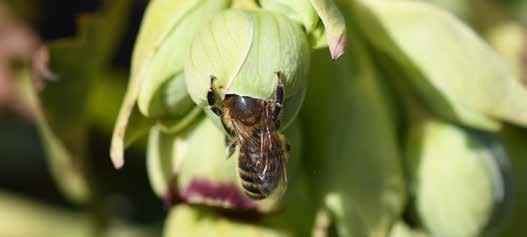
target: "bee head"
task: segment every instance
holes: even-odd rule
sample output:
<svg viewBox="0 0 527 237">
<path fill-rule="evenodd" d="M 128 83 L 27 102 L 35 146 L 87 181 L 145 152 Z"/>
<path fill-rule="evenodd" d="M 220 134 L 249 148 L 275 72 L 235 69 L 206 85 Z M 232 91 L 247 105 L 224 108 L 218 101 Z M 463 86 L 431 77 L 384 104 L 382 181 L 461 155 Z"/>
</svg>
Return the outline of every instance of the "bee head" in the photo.
<svg viewBox="0 0 527 237">
<path fill-rule="evenodd" d="M 248 126 L 256 124 L 261 118 L 264 107 L 264 101 L 260 99 L 245 96 L 241 96 L 232 94 L 225 95 L 224 106 L 227 108 L 229 108 L 232 119 L 235 119 Z"/>
</svg>

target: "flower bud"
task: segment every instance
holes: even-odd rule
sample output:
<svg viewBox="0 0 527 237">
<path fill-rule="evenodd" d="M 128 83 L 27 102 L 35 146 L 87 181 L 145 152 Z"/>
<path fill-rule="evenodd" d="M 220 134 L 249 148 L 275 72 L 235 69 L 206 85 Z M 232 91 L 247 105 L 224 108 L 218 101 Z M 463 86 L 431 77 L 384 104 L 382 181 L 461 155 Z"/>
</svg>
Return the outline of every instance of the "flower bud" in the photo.
<svg viewBox="0 0 527 237">
<path fill-rule="evenodd" d="M 410 186 L 410 192 L 415 202 L 416 213 L 424 227 L 435 236 L 481 236 L 490 228 L 499 224 L 490 221 L 495 213 L 501 213 L 500 207 L 510 194 L 510 184 L 506 178 L 508 174 L 507 158 L 501 146 L 493 135 L 469 130 L 434 120 L 424 119 L 411 128 L 407 148 L 406 160 L 409 172 Z M 503 215 L 493 221 L 503 221 Z"/>
<path fill-rule="evenodd" d="M 155 126 L 151 132 L 148 147 L 147 166 L 150 179 L 153 189 L 158 195 L 166 200 L 172 199 L 174 195 L 186 202 L 190 203 L 228 208 L 243 209 L 254 209 L 260 212 L 266 212 L 271 211 L 279 205 L 283 194 L 271 196 L 261 201 L 252 200 L 245 195 L 239 182 L 238 165 L 238 153 L 236 152 L 228 159 L 226 152 L 227 144 L 223 132 L 215 126 L 210 119 L 200 118 L 198 122 L 179 133 L 165 133 Z M 288 174 L 289 180 L 294 180 L 296 167 L 299 159 L 298 154 L 301 148 L 299 130 L 299 126 L 293 126 L 285 132 L 289 139 L 292 149 L 288 164 Z"/>
<path fill-rule="evenodd" d="M 282 128 L 286 128 L 296 115 L 302 103 L 305 92 L 305 78 L 309 67 L 310 51 L 306 36 L 299 25 L 282 15 L 263 10 L 253 11 L 229 10 L 215 17 L 197 33 L 191 45 L 189 56 L 185 66 L 185 77 L 188 90 L 195 103 L 202 107 L 207 107 L 207 93 L 211 84 L 211 76 L 216 77 L 215 86 L 222 98 L 227 94 L 234 94 L 268 100 L 272 99 L 278 82 L 276 73 L 280 72 L 284 84 L 285 94 L 284 108 L 282 114 Z M 220 128 L 222 124 L 217 124 Z"/>
</svg>

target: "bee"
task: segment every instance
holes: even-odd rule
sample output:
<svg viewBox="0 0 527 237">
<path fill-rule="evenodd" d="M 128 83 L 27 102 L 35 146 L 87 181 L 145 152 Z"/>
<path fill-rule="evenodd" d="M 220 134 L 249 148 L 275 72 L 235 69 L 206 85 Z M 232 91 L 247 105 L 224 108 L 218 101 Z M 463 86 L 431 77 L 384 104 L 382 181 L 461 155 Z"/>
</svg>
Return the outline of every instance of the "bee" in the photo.
<svg viewBox="0 0 527 237">
<path fill-rule="evenodd" d="M 287 179 L 286 170 L 289 147 L 283 134 L 278 131 L 280 125 L 278 117 L 279 117 L 284 97 L 284 91 L 283 84 L 280 73 L 276 72 L 277 84 L 274 100 L 266 100 L 233 94 L 226 94 L 221 102 L 221 108 L 216 103 L 216 94 L 214 84 L 215 77 L 211 75 L 210 88 L 207 95 L 208 103 L 211 111 L 220 117 L 224 127 L 230 135 L 231 142 L 227 145 L 228 157 L 232 156 L 237 146 L 239 146 L 238 171 L 244 193 L 252 199 L 258 200 L 266 198 L 272 194 L 277 190 L 284 191 L 287 184 Z"/>
</svg>

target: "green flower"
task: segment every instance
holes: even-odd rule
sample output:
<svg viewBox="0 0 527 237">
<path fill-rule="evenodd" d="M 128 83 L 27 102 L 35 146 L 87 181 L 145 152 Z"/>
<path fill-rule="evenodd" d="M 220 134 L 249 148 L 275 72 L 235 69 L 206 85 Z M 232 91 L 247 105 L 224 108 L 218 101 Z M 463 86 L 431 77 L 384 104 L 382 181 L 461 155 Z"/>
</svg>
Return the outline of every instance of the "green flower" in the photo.
<svg viewBox="0 0 527 237">
<path fill-rule="evenodd" d="M 241 188 L 238 170 L 238 153 L 236 152 L 228 159 L 226 152 L 226 145 L 225 136 L 221 130 L 214 126 L 211 120 L 201 117 L 198 121 L 180 133 L 166 133 L 157 127 L 153 127 L 150 133 L 147 157 L 147 167 L 150 180 L 153 189 L 157 195 L 170 203 L 179 200 L 189 203 L 220 207 L 232 209 L 244 209 L 255 210 L 259 212 L 268 212 L 277 208 L 283 195 L 271 195 L 267 200 L 255 201 L 246 196 Z M 300 132 L 298 125 L 292 125 L 286 132 L 293 149 L 288 162 L 288 175 L 290 180 L 295 180 L 295 175 L 300 157 L 299 153 L 301 149 Z"/>
<path fill-rule="evenodd" d="M 282 15 L 263 10 L 253 11 L 229 10 L 213 18 L 208 25 L 198 32 L 191 45 L 189 56 L 185 66 L 185 77 L 188 91 L 195 103 L 201 107 L 207 107 L 207 93 L 211 84 L 211 76 L 216 77 L 215 85 L 222 97 L 227 94 L 234 94 L 268 100 L 272 99 L 278 82 L 276 73 L 280 72 L 284 84 L 285 96 L 282 124 L 282 128 L 286 128 L 289 123 L 294 119 L 303 101 L 306 86 L 305 78 L 309 68 L 310 50 L 306 36 L 299 25 Z M 215 119 L 215 114 L 209 113 Z"/>
</svg>

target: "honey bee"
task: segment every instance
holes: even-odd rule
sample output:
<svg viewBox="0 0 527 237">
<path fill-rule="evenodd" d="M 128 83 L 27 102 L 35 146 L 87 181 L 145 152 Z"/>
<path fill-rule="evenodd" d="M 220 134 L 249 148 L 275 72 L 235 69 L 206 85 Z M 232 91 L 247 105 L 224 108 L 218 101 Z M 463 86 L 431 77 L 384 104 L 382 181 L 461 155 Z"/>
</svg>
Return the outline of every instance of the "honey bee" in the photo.
<svg viewBox="0 0 527 237">
<path fill-rule="evenodd" d="M 283 83 L 281 79 L 280 73 L 275 73 L 278 80 L 274 100 L 266 100 L 233 94 L 226 94 L 221 104 L 221 109 L 216 103 L 216 94 L 214 84 L 215 77 L 211 76 L 210 88 L 207 95 L 208 104 L 212 112 L 220 117 L 224 127 L 230 135 L 231 142 L 228 146 L 228 158 L 232 155 L 236 147 L 239 146 L 238 171 L 242 186 L 245 194 L 249 197 L 256 200 L 263 199 L 269 196 L 277 190 L 284 191 L 287 184 L 286 168 L 289 146 L 286 141 L 284 135 L 278 132 L 279 124 L 279 117 L 284 96 L 284 92 Z"/>
</svg>

